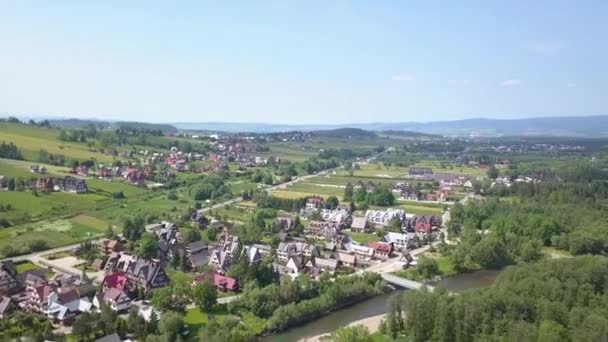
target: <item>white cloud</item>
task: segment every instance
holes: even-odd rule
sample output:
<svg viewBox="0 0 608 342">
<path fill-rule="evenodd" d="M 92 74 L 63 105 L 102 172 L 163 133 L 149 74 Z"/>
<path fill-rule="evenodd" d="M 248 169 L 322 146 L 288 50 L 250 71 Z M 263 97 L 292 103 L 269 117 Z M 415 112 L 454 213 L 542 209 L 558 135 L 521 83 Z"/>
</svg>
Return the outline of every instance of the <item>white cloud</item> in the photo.
<svg viewBox="0 0 608 342">
<path fill-rule="evenodd" d="M 401 82 L 403 81 L 410 82 L 415 80 L 415 78 L 413 75 L 405 74 L 396 74 L 398 75 L 393 75 L 392 78 L 393 81 Z"/>
<path fill-rule="evenodd" d="M 500 83 L 500 86 L 507 87 L 509 87 L 518 86 L 522 84 L 522 81 L 518 79 L 507 79 L 509 80 L 505 80 Z"/>
</svg>

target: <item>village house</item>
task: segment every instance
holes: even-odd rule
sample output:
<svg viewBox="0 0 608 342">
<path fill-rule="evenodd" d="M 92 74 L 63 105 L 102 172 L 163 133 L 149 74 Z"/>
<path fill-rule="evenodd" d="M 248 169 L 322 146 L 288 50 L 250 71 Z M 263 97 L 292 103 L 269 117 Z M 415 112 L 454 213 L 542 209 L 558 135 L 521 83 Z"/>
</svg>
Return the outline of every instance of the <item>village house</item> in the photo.
<svg viewBox="0 0 608 342">
<path fill-rule="evenodd" d="M 191 217 L 191 221 L 199 226 L 200 229 L 206 229 L 209 224 L 209 219 L 203 214 L 205 213 L 204 209 L 198 209 L 193 213 Z"/>
<path fill-rule="evenodd" d="M 350 250 L 357 258 L 357 260 L 362 260 L 369 261 L 373 259 L 374 255 L 375 252 L 373 248 L 367 246 L 352 244 L 350 244 Z"/>
<path fill-rule="evenodd" d="M 76 193 L 84 193 L 88 192 L 88 188 L 85 180 L 77 178 L 70 176 L 65 177 L 58 180 L 58 186 L 59 190 L 67 192 Z"/>
<path fill-rule="evenodd" d="M 368 210 L 366 213 L 366 218 L 369 223 L 384 226 L 388 225 L 393 219 L 397 219 L 402 222 L 405 220 L 406 216 L 404 209 L 394 209 L 390 208 L 386 210 Z"/>
<path fill-rule="evenodd" d="M 191 285 L 195 286 L 206 281 L 211 281 L 217 290 L 224 292 L 230 291 L 231 292 L 238 292 L 239 288 L 238 281 L 233 278 L 219 274 L 218 272 L 213 271 L 197 275 Z"/>
<path fill-rule="evenodd" d="M 351 222 L 350 228 L 352 232 L 356 232 L 365 233 L 371 230 L 371 228 L 368 222 L 366 217 L 353 217 L 352 220 L 352 224 Z"/>
<path fill-rule="evenodd" d="M 124 273 L 120 272 L 107 272 L 102 282 L 102 290 L 115 289 L 119 291 L 128 291 L 128 278 Z"/>
<path fill-rule="evenodd" d="M 295 255 L 289 257 L 285 265 L 278 264 L 273 262 L 273 267 L 275 271 L 280 275 L 289 277 L 294 281 L 301 273 L 305 271 L 304 260 L 303 255 Z"/>
<path fill-rule="evenodd" d="M 420 235 L 425 235 L 429 234 L 434 230 L 440 228 L 442 223 L 440 217 L 433 215 L 417 215 L 412 218 L 408 220 L 410 225 L 408 225 L 409 231 L 413 231 Z"/>
<path fill-rule="evenodd" d="M 173 249 L 176 244 L 180 239 L 179 230 L 178 232 L 177 226 L 173 223 L 165 221 L 160 221 L 162 222 L 146 225 L 144 230 L 155 234 L 158 240 L 158 246 L 159 254 L 163 260 L 170 260 L 173 255 Z"/>
<path fill-rule="evenodd" d="M 322 198 L 318 197 L 309 197 L 306 202 L 305 208 L 309 209 L 318 210 L 322 208 L 324 201 Z"/>
<path fill-rule="evenodd" d="M 334 258 L 338 261 L 340 265 L 345 266 L 343 267 L 354 268 L 356 265 L 356 256 L 345 252 L 340 251 L 334 254 Z"/>
<path fill-rule="evenodd" d="M 71 173 L 76 174 L 82 176 L 87 176 L 88 174 L 88 167 L 85 165 L 77 165 L 79 166 L 74 166 L 71 171 Z"/>
<path fill-rule="evenodd" d="M 46 174 L 47 172 L 47 168 L 43 166 L 37 165 L 31 165 L 30 168 L 30 172 L 35 173 L 42 174 Z"/>
<path fill-rule="evenodd" d="M 106 168 L 106 167 L 102 165 L 98 168 L 97 177 L 100 179 L 110 180 L 112 177 L 112 171 L 110 168 Z"/>
<path fill-rule="evenodd" d="M 329 259 L 325 258 L 315 257 L 310 260 L 307 264 L 311 270 L 311 273 L 316 277 L 322 273 L 326 272 L 333 276 L 338 267 L 338 260 L 334 259 Z"/>
<path fill-rule="evenodd" d="M 129 286 L 132 288 L 140 287 L 146 290 L 166 286 L 169 281 L 160 262 L 153 260 L 149 260 L 121 253 L 112 253 L 109 257 L 105 267 L 105 272 L 121 272 L 127 277 Z"/>
<path fill-rule="evenodd" d="M 388 232 L 385 236 L 385 238 L 386 242 L 391 243 L 394 247 L 395 249 L 400 250 L 404 250 L 410 248 L 412 244 L 412 240 L 410 238 L 409 234 L 403 233 Z"/>
<path fill-rule="evenodd" d="M 281 242 L 277 248 L 277 257 L 279 261 L 283 262 L 287 262 L 289 258 L 296 256 L 300 256 L 313 257 L 320 255 L 319 250 L 317 246 L 308 244 L 301 242 Z"/>
<path fill-rule="evenodd" d="M 185 254 L 189 264 L 192 269 L 197 269 L 209 263 L 209 256 L 208 247 L 204 241 L 195 241 L 185 245 Z"/>
<path fill-rule="evenodd" d="M 18 306 L 10 297 L 4 296 L 0 296 L 0 319 L 2 319 L 6 318 L 12 313 L 17 310 L 18 310 Z"/>
<path fill-rule="evenodd" d="M 131 306 L 132 301 L 130 297 L 123 291 L 119 290 L 115 288 L 108 288 L 107 290 L 99 291 L 95 296 L 93 300 L 93 305 L 99 309 L 102 305 L 106 305 L 110 307 L 113 311 L 120 312 L 126 312 Z"/>
<path fill-rule="evenodd" d="M 338 207 L 335 209 L 321 209 L 320 214 L 323 221 L 329 222 L 337 224 L 341 228 L 345 228 L 349 226 L 352 221 L 350 207 Z"/>
<path fill-rule="evenodd" d="M 393 246 L 391 243 L 381 242 L 370 242 L 366 245 L 371 248 L 374 249 L 374 257 L 383 260 L 387 260 L 391 255 L 393 250 Z"/>
<path fill-rule="evenodd" d="M 293 227 L 294 229 L 294 220 L 290 217 L 277 217 L 275 220 L 275 226 L 276 226 L 281 230 L 290 231 Z"/>
<path fill-rule="evenodd" d="M 47 297 L 47 309 L 45 313 L 51 320 L 65 324 L 71 323 L 80 312 L 88 312 L 91 310 L 92 304 L 87 297 L 82 296 L 78 288 L 57 288 L 49 293 Z"/>
<path fill-rule="evenodd" d="M 55 191 L 55 186 L 53 178 L 38 178 L 33 181 L 33 187 L 36 191 L 41 192 L 51 192 Z"/>
<path fill-rule="evenodd" d="M 0 262 L 0 294 L 12 294 L 19 290 L 20 285 L 17 279 L 17 275 L 16 268 L 12 261 L 8 260 L 9 261 Z"/>
<path fill-rule="evenodd" d="M 420 167 L 414 167 L 409 169 L 408 174 L 411 177 L 422 177 L 429 176 L 433 174 L 432 168 Z"/>
<path fill-rule="evenodd" d="M 140 186 L 144 185 L 147 175 L 145 171 L 139 171 L 136 169 L 128 169 L 124 172 L 123 176 L 129 183 L 133 185 Z"/>
<path fill-rule="evenodd" d="M 308 238 L 328 241 L 333 239 L 341 230 L 340 226 L 336 223 L 332 222 L 318 221 L 311 221 L 308 227 L 303 231 Z"/>
<path fill-rule="evenodd" d="M 258 253 L 262 256 L 260 257 L 266 257 L 271 256 L 272 252 L 272 247 L 267 245 L 257 244 L 253 244 L 252 247 L 257 249 Z"/>
<path fill-rule="evenodd" d="M 101 254 L 106 256 L 112 254 L 110 253 L 114 253 L 122 251 L 122 245 L 120 241 L 113 239 L 100 239 L 97 243 L 97 247 L 99 251 Z"/>
</svg>

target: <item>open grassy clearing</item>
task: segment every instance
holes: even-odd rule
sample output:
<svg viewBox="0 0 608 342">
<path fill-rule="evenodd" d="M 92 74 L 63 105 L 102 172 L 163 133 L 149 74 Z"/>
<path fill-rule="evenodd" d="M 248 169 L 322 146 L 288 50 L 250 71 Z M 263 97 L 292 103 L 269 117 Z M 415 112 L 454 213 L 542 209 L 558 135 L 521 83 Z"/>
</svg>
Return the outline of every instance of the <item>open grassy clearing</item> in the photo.
<svg viewBox="0 0 608 342">
<path fill-rule="evenodd" d="M 0 175 L 12 177 L 32 178 L 48 176 L 63 176 L 67 174 L 68 169 L 64 167 L 60 167 L 51 165 L 25 161 L 0 158 Z M 41 175 L 34 173 L 30 172 L 30 166 L 35 165 L 45 166 L 48 171 L 46 175 Z"/>
<path fill-rule="evenodd" d="M 87 145 L 83 143 L 63 142 L 58 139 L 59 130 L 7 123 L 0 123 L 0 140 L 15 143 L 22 152 L 25 159 L 34 161 L 38 160 L 39 153 L 40 149 L 44 149 L 53 154 L 60 154 L 64 155 L 68 158 L 83 160 L 91 159 L 100 162 L 111 162 L 116 159 L 113 156 L 94 151 L 90 151 Z"/>
<path fill-rule="evenodd" d="M 0 254 L 6 248 L 10 248 L 21 253 L 28 253 L 30 244 L 34 241 L 44 241 L 47 248 L 53 248 L 76 243 L 86 239 L 102 236 L 103 232 L 95 228 L 72 222 L 70 220 L 61 219 L 52 221 L 48 220 L 41 221 L 34 223 L 11 227 L 0 230 Z"/>
<path fill-rule="evenodd" d="M 114 192 L 122 192 L 127 197 L 134 197 L 139 196 L 150 191 L 145 188 L 132 185 L 128 184 L 121 180 L 117 179 L 110 181 L 92 178 L 86 178 L 87 184 L 90 190 L 94 191 L 101 195 L 107 196 L 111 196 Z"/>
<path fill-rule="evenodd" d="M 29 261 L 26 261 L 24 262 L 15 263 L 15 267 L 18 274 L 20 274 L 24 273 L 28 271 L 41 269 L 43 268 L 36 265 Z"/>
<path fill-rule="evenodd" d="M 369 242 L 374 242 L 379 241 L 382 239 L 375 234 L 376 233 L 366 233 L 350 232 L 350 230 L 347 230 L 347 234 L 350 235 L 353 240 L 361 244 L 365 244 Z"/>
<path fill-rule="evenodd" d="M 410 204 L 413 203 L 418 203 L 416 202 L 406 202 L 408 203 L 401 202 L 397 202 L 396 206 L 404 209 L 406 213 L 410 214 L 429 215 L 439 215 L 443 214 L 443 207 L 432 204 Z"/>
<path fill-rule="evenodd" d="M 486 175 L 487 171 L 486 169 L 478 168 L 474 167 L 464 166 L 450 165 L 448 162 L 443 168 L 441 161 L 435 160 L 422 160 L 412 165 L 411 167 L 428 167 L 432 168 L 434 173 L 453 173 L 458 174 L 481 175 Z"/>
<path fill-rule="evenodd" d="M 57 192 L 45 194 L 40 193 L 37 197 L 31 192 L 27 191 L 21 192 L 16 192 L 0 191 L 0 203 L 6 204 L 10 203 L 13 209 L 3 214 L 8 220 L 14 223 L 19 223 L 33 221 L 53 217 L 63 216 L 75 213 L 94 209 L 99 199 L 97 195 L 89 194 L 74 194 Z"/>
<path fill-rule="evenodd" d="M 390 178 L 397 178 L 395 179 L 403 178 L 408 172 L 409 168 L 404 167 L 392 166 L 385 166 L 381 164 L 363 164 L 365 165 L 360 165 L 360 169 L 357 170 L 353 169 L 352 171 L 354 177 Z M 336 175 L 341 176 L 349 176 L 350 171 L 344 170 L 340 170 L 336 172 Z"/>
<path fill-rule="evenodd" d="M 308 178 L 305 182 L 309 183 L 324 184 L 337 185 L 344 186 L 349 183 L 354 184 L 360 181 L 366 183 L 371 181 L 376 184 L 391 185 L 403 180 L 395 179 L 375 177 L 363 177 L 331 175 L 325 176 L 319 176 Z"/>
<path fill-rule="evenodd" d="M 277 197 L 294 199 L 312 196 L 316 196 L 326 198 L 330 196 L 336 196 L 340 200 L 342 199 L 343 189 L 338 188 L 324 187 L 308 185 L 304 185 L 300 187 L 297 186 L 284 189 L 277 190 L 272 192 L 272 195 Z"/>
</svg>

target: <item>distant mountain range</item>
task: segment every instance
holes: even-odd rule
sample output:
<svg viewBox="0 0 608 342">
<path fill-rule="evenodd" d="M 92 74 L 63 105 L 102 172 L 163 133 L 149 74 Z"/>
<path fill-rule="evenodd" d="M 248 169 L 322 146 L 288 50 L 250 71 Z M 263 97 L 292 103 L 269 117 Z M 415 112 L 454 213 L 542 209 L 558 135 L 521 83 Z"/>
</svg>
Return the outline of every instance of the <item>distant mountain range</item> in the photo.
<svg viewBox="0 0 608 342">
<path fill-rule="evenodd" d="M 135 122 L 123 122 L 104 120 L 86 119 L 33 118 L 38 120 L 47 119 L 55 126 L 75 128 L 93 124 L 99 127 L 136 127 L 152 129 L 160 129 L 166 133 L 174 133 L 178 130 L 216 132 L 248 132 L 265 133 L 291 131 L 321 131 L 351 128 L 377 132 L 383 131 L 404 132 L 414 132 L 450 136 L 554 136 L 595 137 L 608 137 L 608 115 L 569 117 L 546 117 L 515 119 L 490 119 L 478 118 L 452 121 L 418 122 L 388 122 L 337 124 L 320 124 L 298 125 L 258 123 L 199 122 L 189 123 L 171 123 L 159 124 Z"/>
<path fill-rule="evenodd" d="M 421 123 L 415 122 L 402 122 L 390 123 L 386 122 L 368 123 L 338 124 L 293 125 L 258 123 L 231 123 L 217 122 L 195 123 L 173 123 L 172 125 L 183 130 L 197 130 L 235 132 L 275 132 L 299 130 L 304 131 L 328 130 L 342 128 L 357 128 L 372 131 L 409 131 L 450 136 L 500 136 L 523 135 L 536 136 L 540 135 L 559 136 L 577 136 L 600 137 L 608 136 L 608 115 L 601 116 L 567 117 L 546 117 L 519 119 L 486 119 L 482 118 L 448 121 L 441 121 Z"/>
</svg>

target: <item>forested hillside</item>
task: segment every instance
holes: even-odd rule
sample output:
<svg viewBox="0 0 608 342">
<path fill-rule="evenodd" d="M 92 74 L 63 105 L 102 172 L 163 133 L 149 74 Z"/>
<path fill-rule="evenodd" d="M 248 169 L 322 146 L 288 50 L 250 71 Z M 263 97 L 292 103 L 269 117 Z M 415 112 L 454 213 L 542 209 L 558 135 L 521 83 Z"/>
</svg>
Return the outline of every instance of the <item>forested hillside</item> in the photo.
<svg viewBox="0 0 608 342">
<path fill-rule="evenodd" d="M 394 336 L 406 336 L 408 341 L 594 341 L 605 341 L 608 337 L 608 298 L 606 285 L 608 281 L 608 259 L 597 256 L 583 256 L 574 258 L 546 261 L 509 268 L 500 275 L 494 286 L 484 289 L 470 290 L 458 295 L 451 295 L 444 291 L 438 291 L 434 293 L 407 291 L 404 297 L 399 296 L 392 298 L 387 321 L 383 328 L 385 333 Z M 408 309 L 404 317 L 401 309 Z"/>
</svg>

